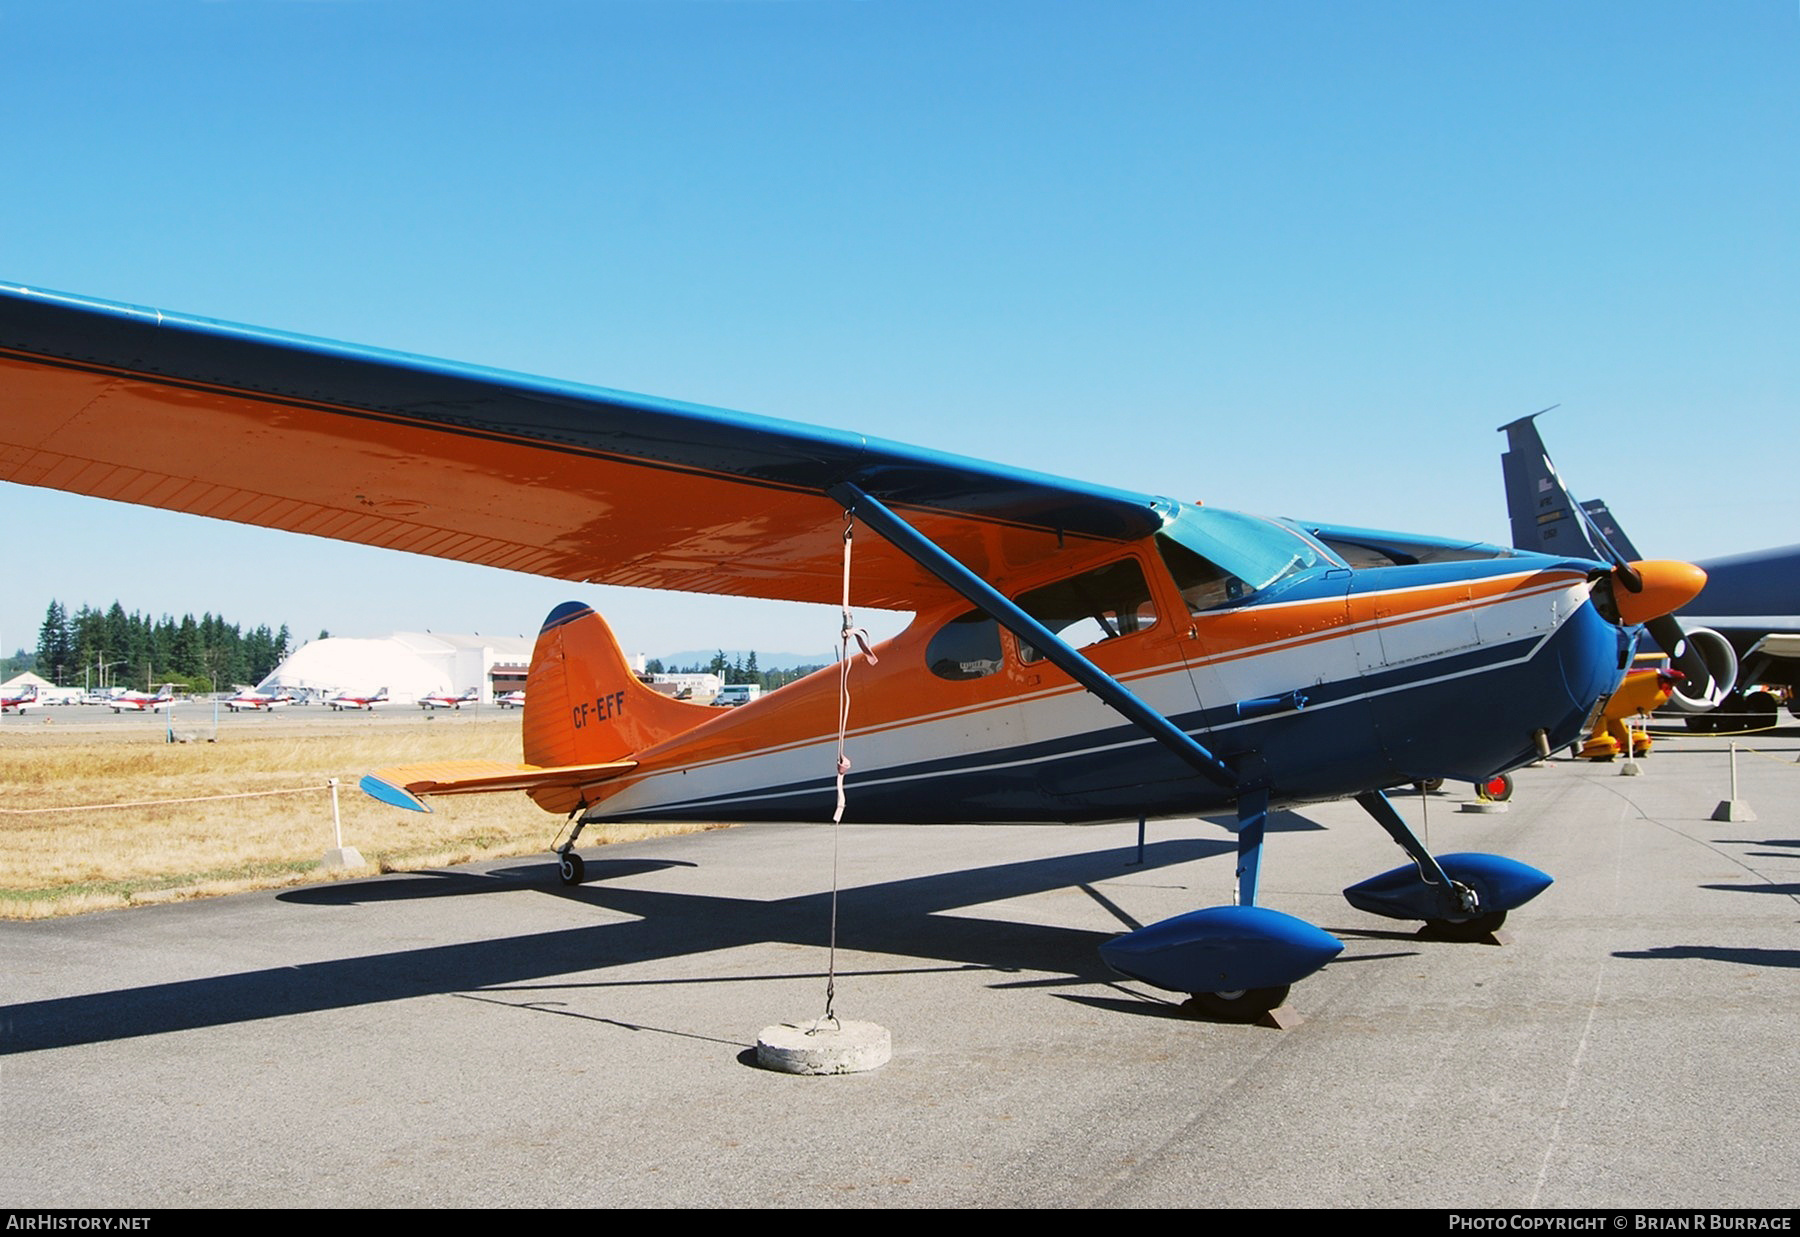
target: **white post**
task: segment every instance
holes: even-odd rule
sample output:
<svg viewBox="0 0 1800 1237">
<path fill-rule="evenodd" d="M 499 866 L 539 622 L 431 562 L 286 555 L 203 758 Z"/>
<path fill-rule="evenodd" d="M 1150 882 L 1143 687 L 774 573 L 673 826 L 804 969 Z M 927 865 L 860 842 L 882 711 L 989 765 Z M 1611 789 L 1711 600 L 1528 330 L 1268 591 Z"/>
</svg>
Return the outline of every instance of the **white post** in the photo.
<svg viewBox="0 0 1800 1237">
<path fill-rule="evenodd" d="M 1738 789 L 1736 767 L 1737 744 L 1734 739 L 1730 744 L 1730 797 L 1717 805 L 1711 817 L 1715 821 L 1727 821 L 1731 822 L 1752 821 L 1757 819 L 1755 812 L 1748 805 L 1738 798 Z"/>
<path fill-rule="evenodd" d="M 362 867 L 366 863 L 356 848 L 343 846 L 338 792 L 339 778 L 333 777 L 328 779 L 332 811 L 335 847 L 326 853 L 320 862 L 320 867 L 331 868 Z"/>
</svg>

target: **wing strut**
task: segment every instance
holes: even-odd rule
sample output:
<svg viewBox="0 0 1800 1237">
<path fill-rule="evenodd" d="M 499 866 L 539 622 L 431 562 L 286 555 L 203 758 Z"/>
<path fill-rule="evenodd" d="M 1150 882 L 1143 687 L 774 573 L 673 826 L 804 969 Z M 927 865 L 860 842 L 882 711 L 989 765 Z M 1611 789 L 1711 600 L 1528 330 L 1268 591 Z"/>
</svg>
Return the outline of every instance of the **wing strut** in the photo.
<svg viewBox="0 0 1800 1237">
<path fill-rule="evenodd" d="M 879 501 L 848 481 L 833 485 L 826 493 L 909 557 L 1035 649 L 1089 691 L 1213 782 L 1234 792 L 1239 786 L 1238 776 L 1207 749 L 938 546 L 917 531 Z"/>
</svg>

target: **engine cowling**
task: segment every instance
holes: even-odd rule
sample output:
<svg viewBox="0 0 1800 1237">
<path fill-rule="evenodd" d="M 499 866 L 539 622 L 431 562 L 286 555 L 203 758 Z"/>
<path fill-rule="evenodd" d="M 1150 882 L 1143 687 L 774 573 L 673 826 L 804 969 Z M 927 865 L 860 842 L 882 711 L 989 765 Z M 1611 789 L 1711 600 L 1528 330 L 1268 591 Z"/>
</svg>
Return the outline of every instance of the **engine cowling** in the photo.
<svg viewBox="0 0 1800 1237">
<path fill-rule="evenodd" d="M 1737 684 L 1738 662 L 1732 646 L 1726 638 L 1711 628 L 1684 628 L 1674 650 L 1670 651 L 1672 663 L 1684 672 L 1685 678 L 1674 687 L 1669 703 L 1671 707 L 1686 713 L 1700 713 L 1714 709 Z"/>
</svg>

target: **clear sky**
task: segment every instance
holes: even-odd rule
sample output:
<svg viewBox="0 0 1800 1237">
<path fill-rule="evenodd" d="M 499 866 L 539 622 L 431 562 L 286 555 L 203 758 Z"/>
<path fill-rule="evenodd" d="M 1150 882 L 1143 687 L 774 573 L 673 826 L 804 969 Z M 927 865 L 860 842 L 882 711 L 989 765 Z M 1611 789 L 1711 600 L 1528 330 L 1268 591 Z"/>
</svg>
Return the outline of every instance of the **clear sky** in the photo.
<svg viewBox="0 0 1800 1237">
<path fill-rule="evenodd" d="M 1645 553 L 1690 559 L 1800 541 L 1800 240 L 1800 11 L 1794 0 L 1224 3 L 1063 0 L 589 0 L 564 3 L 0 0 L 8 83 L 0 96 L 0 279 L 837 426 L 1073 477 L 1260 512 L 1505 541 L 1496 425 L 1555 402 L 1544 435 L 1578 496 L 1603 496 Z M 823 653 L 835 638 L 835 612 L 574 586 L 0 484 L 0 642 L 31 646 L 49 600 L 200 613 L 356 636 L 423 628 L 528 635 L 555 602 L 580 596 L 610 615 L 630 652 L 730 647 Z"/>
</svg>

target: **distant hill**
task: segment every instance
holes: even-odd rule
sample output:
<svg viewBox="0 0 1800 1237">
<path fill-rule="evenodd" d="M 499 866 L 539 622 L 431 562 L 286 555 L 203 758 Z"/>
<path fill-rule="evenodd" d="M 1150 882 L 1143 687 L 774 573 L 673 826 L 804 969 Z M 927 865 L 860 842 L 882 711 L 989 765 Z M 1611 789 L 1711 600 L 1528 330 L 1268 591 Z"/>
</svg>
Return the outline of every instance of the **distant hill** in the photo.
<svg viewBox="0 0 1800 1237">
<path fill-rule="evenodd" d="M 758 669 L 764 671 L 793 669 L 800 666 L 834 664 L 835 660 L 835 649 L 826 648 L 810 654 L 786 653 L 767 653 L 756 649 Z M 669 654 L 644 654 L 648 657 L 656 657 L 666 666 L 708 665 L 719 650 L 715 649 L 681 651 Z M 751 650 L 727 650 L 723 652 L 728 662 L 738 661 L 748 656 Z"/>
</svg>

